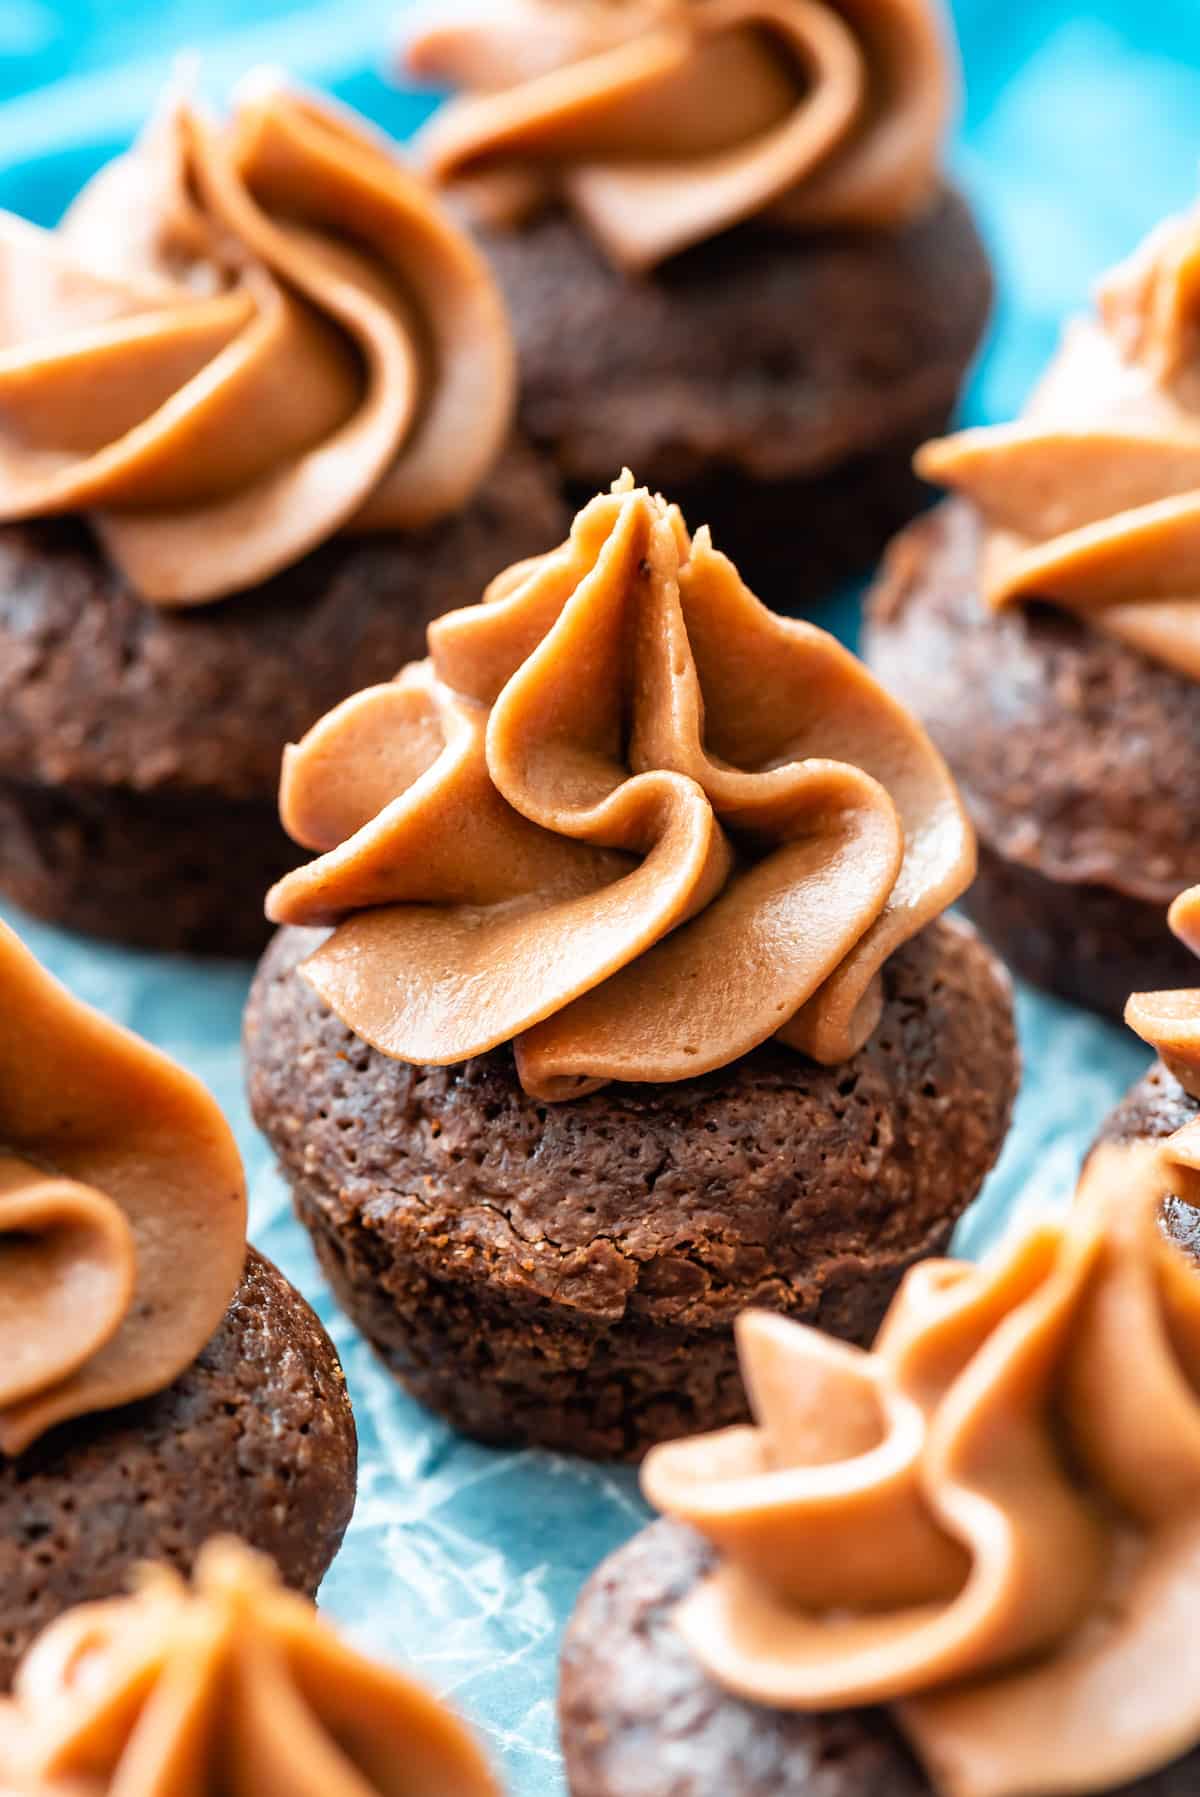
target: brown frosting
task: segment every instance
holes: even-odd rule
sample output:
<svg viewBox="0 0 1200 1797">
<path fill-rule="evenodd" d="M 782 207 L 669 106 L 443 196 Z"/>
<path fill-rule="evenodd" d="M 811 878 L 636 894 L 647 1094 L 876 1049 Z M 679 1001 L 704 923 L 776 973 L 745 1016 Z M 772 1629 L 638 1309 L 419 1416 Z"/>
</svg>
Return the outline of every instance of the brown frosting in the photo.
<svg viewBox="0 0 1200 1797">
<path fill-rule="evenodd" d="M 280 812 L 292 837 L 323 854 L 272 889 L 267 913 L 278 922 L 338 924 L 302 973 L 356 1034 L 397 1060 L 451 1064 L 513 1039 L 524 1088 L 553 1101 L 611 1081 L 675 1081 L 725 1065 L 776 1033 L 822 1062 L 850 1056 L 873 1030 L 881 1008 L 880 968 L 889 955 L 962 892 L 974 872 L 974 841 L 951 778 L 923 731 L 848 652 L 815 626 L 776 617 L 753 597 L 703 529 L 692 540 L 678 511 L 626 478 L 582 510 L 562 548 L 501 574 L 480 605 L 443 617 L 429 631 L 430 659 L 338 706 L 285 756 Z"/>
<path fill-rule="evenodd" d="M 167 1568 L 146 1569 L 133 1596 L 79 1607 L 52 1624 L 33 1646 L 16 1675 L 13 1702 L 0 1706 L 0 1788 L 55 1797 L 217 1797 L 458 1797 L 499 1797 L 499 1788 L 465 1726 L 419 1685 L 354 1653 L 320 1617 L 308 1601 L 282 1589 L 271 1565 L 231 1538 L 207 1544 L 197 1563 L 193 1590 Z"/>
<path fill-rule="evenodd" d="M 1039 1224 L 985 1264 L 926 1261 L 909 1274 L 868 1354 L 777 1316 L 749 1312 L 739 1323 L 739 1350 L 757 1424 L 658 1448 L 645 1463 L 642 1482 L 652 1503 L 700 1530 L 720 1550 L 719 1570 L 685 1600 L 676 1618 L 694 1654 L 724 1686 L 763 1705 L 804 1710 L 891 1703 L 940 1797 L 1053 1797 L 1110 1790 L 1171 1761 L 1200 1741 L 1200 1646 L 1193 1603 L 1200 1567 L 1200 1273 L 1166 1240 L 1157 1219 L 1168 1192 L 1200 1204 L 1200 1129 L 1193 1125 L 1164 1142 L 1101 1146 L 1092 1155 L 1068 1218 Z"/>
<path fill-rule="evenodd" d="M 167 607 L 213 600 L 263 580 L 339 529 L 416 529 L 454 511 L 470 496 L 496 457 L 510 424 L 514 387 L 513 349 L 502 302 L 482 258 L 420 180 L 351 117 L 303 95 L 258 84 L 223 125 L 183 99 L 174 99 L 132 152 L 102 170 L 52 233 L 0 214 L 0 520 L 85 511 L 141 597 Z"/>
<path fill-rule="evenodd" d="M 1151 1045 L 1188 1093 L 1200 1099 L 1200 990 L 1189 989 L 1131 995 L 1125 1010 L 1126 1024 Z M 1178 896 L 1167 913 L 1170 927 L 1192 952 L 1200 957 L 1200 886 L 1191 887 Z"/>
<path fill-rule="evenodd" d="M 762 216 L 791 229 L 898 227 L 929 202 L 956 82 L 941 15 L 931 0 L 505 0 L 501 7 L 473 1 L 432 15 L 406 44 L 410 72 L 465 92 L 442 109 L 418 140 L 425 163 L 438 180 L 464 190 L 493 222 L 514 224 L 548 198 L 561 197 L 574 208 L 610 259 L 630 271 L 642 270 L 747 218 Z"/>
<path fill-rule="evenodd" d="M 42 970 L 12 931 L 0 922 L 0 989 L 5 997 L 0 1051 L 0 1454 L 17 1455 L 58 1422 L 132 1401 L 167 1387 L 193 1360 L 215 1331 L 240 1280 L 245 1254 L 246 1195 L 242 1168 L 233 1138 L 217 1106 L 197 1081 L 154 1049 L 82 1004 Z"/>
<path fill-rule="evenodd" d="M 1118 639 L 1193 678 L 1200 678 L 1200 220 L 1199 211 L 1159 228 L 1131 261 L 1113 273 L 1100 290 L 1096 316 L 1069 327 L 1061 351 L 1017 424 L 969 430 L 926 446 L 916 458 L 920 473 L 969 496 L 989 526 L 980 570 L 985 601 L 997 609 L 1031 599 L 1061 605 Z"/>
</svg>

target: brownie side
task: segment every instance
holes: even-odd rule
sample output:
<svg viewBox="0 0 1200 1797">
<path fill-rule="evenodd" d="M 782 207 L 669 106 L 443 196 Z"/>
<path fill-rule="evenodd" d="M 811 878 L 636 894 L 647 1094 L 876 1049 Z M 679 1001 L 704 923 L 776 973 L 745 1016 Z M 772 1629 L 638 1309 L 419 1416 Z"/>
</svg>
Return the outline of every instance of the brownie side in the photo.
<svg viewBox="0 0 1200 1797">
<path fill-rule="evenodd" d="M 1013 973 L 1063 998 L 1119 1020 L 1132 990 L 1163 990 L 1195 983 L 1196 958 L 1169 932 L 1163 903 L 1145 901 L 1097 884 L 1069 885 L 1002 858 L 981 842 L 977 877 L 961 904 Z"/>
<path fill-rule="evenodd" d="M 335 1293 L 395 1373 L 422 1400 L 483 1439 L 532 1441 L 598 1456 L 637 1456 L 654 1441 L 744 1416 L 732 1321 L 748 1303 L 769 1306 L 857 1341 L 870 1340 L 902 1274 L 915 1259 L 941 1250 L 1002 1145 L 1018 1074 L 1008 979 L 967 925 L 944 919 L 891 959 L 883 1018 L 871 1041 L 847 1064 L 825 1069 L 769 1043 L 723 1071 L 673 1085 L 612 1085 L 587 1098 L 551 1107 L 523 1093 L 508 1049 L 443 1069 L 392 1062 L 351 1035 L 295 970 L 318 933 L 281 931 L 259 970 L 247 1012 L 246 1055 L 253 1113 L 274 1147 Z"/>
<path fill-rule="evenodd" d="M 681 253 L 647 275 L 628 276 L 609 264 L 583 228 L 564 211 L 549 211 L 518 232 L 484 231 L 481 236 L 509 303 L 520 352 L 522 429 L 550 457 L 566 483 L 595 488 L 628 464 L 637 478 L 666 492 L 718 470 L 766 482 L 812 478 L 903 436 L 916 422 L 952 405 L 987 318 L 991 295 L 989 262 L 963 199 L 946 189 L 927 211 L 900 232 L 791 233 L 749 223 Z"/>
<path fill-rule="evenodd" d="M 162 1559 L 187 1571 L 202 1544 L 215 1533 L 234 1533 L 275 1559 L 287 1583 L 313 1595 L 342 1541 L 354 1507 L 357 1449 L 354 1420 L 335 1348 L 310 1307 L 271 1263 L 250 1249 L 242 1283 L 218 1332 L 197 1360 L 170 1388 L 138 1404 L 61 1425 L 17 1459 L 0 1459 L 0 1689 L 7 1688 L 18 1660 L 34 1636 L 65 1609 L 80 1602 L 117 1595 L 139 1562 Z"/>
<path fill-rule="evenodd" d="M 1062 885 L 1061 906 L 1071 913 L 1078 886 L 1101 886 L 1163 908 L 1181 888 L 1200 879 L 1200 685 L 1147 658 L 1057 607 L 1030 605 L 991 612 L 979 596 L 977 570 L 981 533 L 976 513 L 961 501 L 950 501 L 908 528 L 895 543 L 868 603 L 863 653 L 876 674 L 921 717 L 951 766 L 986 847 L 1000 858 Z"/>
<path fill-rule="evenodd" d="M 0 527 L 0 779 L 44 788 L 190 794 L 274 803 L 282 749 L 350 693 L 393 676 L 406 661 L 425 655 L 425 628 L 435 616 L 478 600 L 489 581 L 509 563 L 552 548 L 565 537 L 569 522 L 553 482 L 531 453 L 513 444 L 473 501 L 458 515 L 418 534 L 336 537 L 262 585 L 216 604 L 172 611 L 147 605 L 134 595 L 82 524 L 69 518 Z"/>
<path fill-rule="evenodd" d="M 564 1639 L 559 1700 L 560 1731 L 571 1797 L 794 1797 L 933 1797 L 932 1787 L 885 1711 L 866 1709 L 804 1713 L 760 1708 L 726 1692 L 694 1660 L 671 1621 L 674 1608 L 714 1563 L 711 1551 L 696 1533 L 674 1522 L 658 1521 L 604 1562 L 585 1587 Z M 1200 1751 L 1193 1751 L 1169 1765 L 1110 1792 L 1107 1797 L 1193 1797 L 1200 1784 Z"/>
<path fill-rule="evenodd" d="M 299 852 L 280 826 L 276 802 L 173 792 L 136 792 L 120 787 L 44 786 L 0 778 L 0 892 L 34 915 L 68 929 L 149 949 L 254 959 L 273 933 L 262 908 L 266 890 L 296 864 Z"/>
</svg>

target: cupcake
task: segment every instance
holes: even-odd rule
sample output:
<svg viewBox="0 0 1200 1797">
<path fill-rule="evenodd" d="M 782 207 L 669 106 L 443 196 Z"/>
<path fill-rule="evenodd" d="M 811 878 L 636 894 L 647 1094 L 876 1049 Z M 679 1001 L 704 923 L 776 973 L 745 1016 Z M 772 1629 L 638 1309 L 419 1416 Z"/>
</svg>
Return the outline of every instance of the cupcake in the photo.
<svg viewBox="0 0 1200 1797">
<path fill-rule="evenodd" d="M 21 1664 L 12 1700 L 0 1706 L 0 1787 L 24 1797 L 172 1797 L 219 1792 L 228 1797 L 499 1797 L 499 1788 L 465 1725 L 421 1686 L 355 1652 L 303 1599 L 283 1589 L 270 1564 L 234 1538 L 209 1541 L 199 1556 L 192 1588 L 167 1566 L 144 1567 L 130 1595 L 73 1609 L 43 1633 Z"/>
<path fill-rule="evenodd" d="M 643 1489 L 664 1517 L 609 1560 L 586 1587 L 564 1642 L 559 1717 L 572 1797 L 651 1797 L 669 1766 L 672 1797 L 1115 1797 L 1190 1797 L 1200 1786 L 1200 1679 L 1194 1609 L 1200 1490 L 1200 1271 L 1161 1235 L 1158 1210 L 1169 1190 L 1200 1204 L 1200 1142 L 1192 1131 L 1165 1143 L 1105 1146 L 1093 1156 L 1066 1221 L 1039 1224 L 981 1266 L 933 1261 L 910 1272 L 869 1354 L 764 1312 L 744 1315 L 737 1332 L 755 1424 L 657 1448 L 643 1467 Z"/>
<path fill-rule="evenodd" d="M 428 659 L 336 708 L 285 759 L 281 811 L 291 835 L 320 854 L 273 889 L 267 909 L 284 926 L 258 972 L 246 1019 L 249 1095 L 339 1300 L 410 1391 L 474 1436 L 631 1458 L 656 1440 L 745 1413 L 731 1323 L 749 1301 L 868 1340 L 905 1268 L 942 1246 L 991 1165 L 1005 1132 L 1017 1073 L 1006 975 L 967 926 L 941 916 L 972 875 L 973 841 L 950 778 L 917 724 L 832 637 L 762 607 L 703 529 L 691 539 L 679 511 L 626 479 L 583 509 L 561 549 L 499 576 L 485 601 L 430 626 Z"/>
<path fill-rule="evenodd" d="M 230 1130 L 202 1086 L 163 1055 L 78 1002 L 42 970 L 8 928 L 0 923 L 0 1144 L 0 1689 L 33 1636 L 71 1604 L 111 1596 L 137 1561 L 156 1556 L 185 1569 L 213 1529 L 235 1530 L 276 1558 L 289 1584 L 314 1592 L 341 1541 L 354 1504 L 356 1434 L 337 1354 L 314 1314 L 272 1264 L 245 1246 L 245 1180 Z"/>
<path fill-rule="evenodd" d="M 783 607 L 872 562 L 888 535 L 924 501 L 910 458 L 925 434 L 944 428 L 984 326 L 990 299 L 989 265 L 965 202 L 944 182 L 940 156 L 957 86 L 955 54 L 936 0 L 502 0 L 431 8 L 405 44 L 407 71 L 457 93 L 417 139 L 417 153 L 432 176 L 467 208 L 509 301 L 520 355 L 522 427 L 556 465 L 570 501 L 581 504 L 625 463 L 712 527 L 756 589 Z"/>
<path fill-rule="evenodd" d="M 357 120 L 313 98 L 258 82 L 221 122 L 176 96 L 133 150 L 100 172 L 50 233 L 0 214 L 4 296 L 0 326 L 0 894 L 67 926 L 156 947 L 255 954 L 265 942 L 260 898 L 290 859 L 273 805 L 281 748 L 336 702 L 420 653 L 426 622 L 471 593 L 504 561 L 548 548 L 565 526 L 554 482 L 527 450 L 510 443 L 514 355 L 504 305 L 482 258 L 421 181 Z"/>
<path fill-rule="evenodd" d="M 980 834 L 980 873 L 967 903 L 977 921 L 1018 972 L 1062 995 L 1119 1016 L 1130 990 L 1175 986 L 1188 978 L 1188 956 L 1164 928 L 1165 907 L 1180 889 L 1200 879 L 1200 610 L 1193 539 L 1200 503 L 1200 354 L 1194 323 L 1200 252 L 1199 213 L 1168 224 L 1100 287 L 1095 314 L 1068 329 L 1060 353 L 1020 422 L 966 432 L 925 448 L 917 466 L 958 495 L 898 539 L 870 605 L 866 655 L 875 672 L 918 712 L 951 765 Z"/>
</svg>

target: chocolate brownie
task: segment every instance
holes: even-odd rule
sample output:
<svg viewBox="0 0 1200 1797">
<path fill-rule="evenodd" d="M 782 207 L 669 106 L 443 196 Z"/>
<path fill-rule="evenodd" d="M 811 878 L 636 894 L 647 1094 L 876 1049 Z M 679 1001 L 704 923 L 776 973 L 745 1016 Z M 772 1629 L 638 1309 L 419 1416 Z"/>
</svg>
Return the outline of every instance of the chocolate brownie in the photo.
<svg viewBox="0 0 1200 1797">
<path fill-rule="evenodd" d="M 737 561 L 750 585 L 779 607 L 871 562 L 891 531 L 918 508 L 925 492 L 911 471 L 911 455 L 924 436 L 944 428 L 985 324 L 992 292 L 988 261 L 964 201 L 947 189 L 931 209 L 899 232 L 792 234 L 751 223 L 693 247 L 649 274 L 631 277 L 609 264 L 582 226 L 563 211 L 550 211 L 519 232 L 485 231 L 481 236 L 511 309 L 522 369 L 521 426 L 557 467 L 572 503 L 582 503 L 628 465 L 638 480 L 678 501 L 691 527 L 711 522 L 717 544 Z"/>
<path fill-rule="evenodd" d="M 1097 1143 L 1108 1141 L 1122 1143 L 1147 1139 L 1161 1139 L 1194 1120 L 1200 1113 L 1200 1103 L 1189 1094 L 1161 1061 L 1155 1061 L 1141 1080 L 1134 1085 L 1106 1119 L 1097 1137 Z M 1164 1207 L 1164 1224 L 1171 1238 L 1200 1262 L 1200 1211 L 1179 1199 L 1169 1198 Z"/>
<path fill-rule="evenodd" d="M 993 1162 L 1005 1134 L 1017 1076 L 1010 989 L 1003 971 L 966 924 L 944 918 L 896 953 L 885 969 L 886 1008 L 873 1038 L 850 1062 L 825 1069 L 772 1042 L 712 1075 L 669 1085 L 616 1085 L 557 1107 L 524 1094 L 508 1047 L 452 1067 L 419 1067 L 387 1059 L 351 1034 L 295 970 L 319 932 L 282 930 L 260 967 L 247 1012 L 246 1047 L 250 1097 L 339 1300 L 408 1389 L 469 1433 L 491 1441 L 535 1442 L 595 1456 L 637 1457 L 655 1441 L 740 1419 L 746 1410 L 731 1328 L 746 1304 L 765 1305 L 862 1343 L 870 1339 L 906 1267 L 940 1249 Z"/>
<path fill-rule="evenodd" d="M 722 1690 L 693 1658 L 670 1620 L 676 1605 L 713 1564 L 713 1553 L 697 1534 L 676 1522 L 658 1521 L 603 1563 L 584 1589 L 564 1640 L 559 1701 L 560 1729 L 571 1797 L 779 1797 L 933 1797 L 932 1787 L 885 1711 L 869 1709 L 816 1713 L 786 1712 L 755 1706 Z M 1200 1751 L 1194 1751 L 1173 1764 L 1112 1792 L 1108 1797 L 1193 1797 L 1200 1784 Z"/>
<path fill-rule="evenodd" d="M 200 1546 L 214 1533 L 234 1533 L 275 1559 L 287 1583 L 313 1595 L 337 1550 L 354 1508 L 357 1451 L 355 1425 L 337 1353 L 314 1313 L 273 1265 L 250 1249 L 243 1280 L 221 1328 L 193 1366 L 166 1390 L 141 1403 L 60 1426 L 18 1459 L 0 1461 L 0 1688 L 7 1688 L 16 1665 L 32 1638 L 66 1607 L 122 1592 L 132 1568 L 145 1559 L 165 1560 L 187 1570 Z"/>
<path fill-rule="evenodd" d="M 268 939 L 261 904 L 266 890 L 296 859 L 278 821 L 276 800 L 282 748 L 350 692 L 393 676 L 406 661 L 424 655 L 426 625 L 448 609 L 476 602 L 494 574 L 512 561 L 551 548 L 566 535 L 567 519 L 551 482 L 529 451 L 513 447 L 465 512 L 418 535 L 335 538 L 258 588 L 218 604 L 174 611 L 148 606 L 134 596 L 82 523 L 64 519 L 0 527 L 0 892 L 55 922 L 154 947 L 254 955 Z"/>
<path fill-rule="evenodd" d="M 895 543 L 868 603 L 864 656 L 878 676 L 920 716 L 949 763 L 980 834 L 980 872 L 963 905 L 1017 971 L 1060 994 L 1119 1016 L 1129 992 L 1191 983 L 1195 960 L 1168 932 L 1164 912 L 1177 891 L 1200 879 L 1200 686 L 1054 607 L 1033 605 L 991 613 L 978 594 L 977 568 L 981 534 L 975 512 L 961 501 L 950 501 L 908 528 Z"/>
</svg>

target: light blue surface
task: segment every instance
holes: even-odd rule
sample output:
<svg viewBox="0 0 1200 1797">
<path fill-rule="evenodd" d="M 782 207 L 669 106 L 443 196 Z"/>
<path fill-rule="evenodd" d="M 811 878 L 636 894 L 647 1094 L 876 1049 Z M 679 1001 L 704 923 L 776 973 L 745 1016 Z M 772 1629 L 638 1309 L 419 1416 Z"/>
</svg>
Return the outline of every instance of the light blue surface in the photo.
<svg viewBox="0 0 1200 1797">
<path fill-rule="evenodd" d="M 104 949 L 16 919 L 34 950 L 83 996 L 178 1056 L 210 1084 L 237 1128 L 252 1180 L 252 1236 L 317 1303 L 343 1353 L 363 1445 L 359 1508 L 344 1551 L 325 1586 L 324 1602 L 368 1646 L 420 1668 L 483 1728 L 518 1797 L 561 1797 L 554 1727 L 555 1648 L 582 1577 L 641 1522 L 642 1511 L 629 1475 L 550 1455 L 490 1453 L 453 1437 L 400 1394 L 331 1305 L 242 1097 L 238 1041 L 246 972 Z M 1054 0 L 957 0 L 970 92 L 955 158 L 993 245 L 1004 297 L 967 409 L 978 419 L 1010 415 L 1052 346 L 1060 317 L 1085 299 L 1091 282 L 1165 212 L 1191 200 L 1200 156 L 1200 3 L 1196 0 L 1115 0 L 1076 8 Z M 395 11 L 363 0 L 293 9 L 286 0 L 175 0 L 174 4 L 0 0 L 0 202 L 49 223 L 86 173 L 134 131 L 180 48 L 198 46 L 214 94 L 262 59 L 323 82 L 397 132 L 412 128 L 429 103 L 391 88 L 383 77 Z M 960 1235 L 964 1249 L 975 1252 L 1019 1210 L 1062 1202 L 1094 1127 L 1146 1060 L 1130 1037 L 1055 1002 L 1022 992 L 1018 1005 L 1027 1072 L 1015 1128 L 1001 1163 Z M 843 601 L 824 615 L 847 623 L 853 614 Z"/>
</svg>

